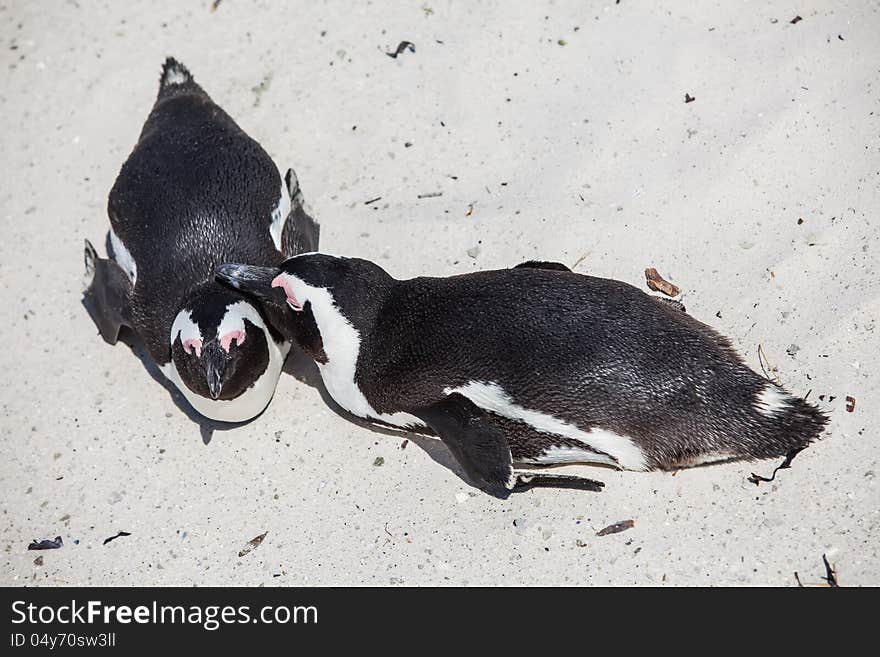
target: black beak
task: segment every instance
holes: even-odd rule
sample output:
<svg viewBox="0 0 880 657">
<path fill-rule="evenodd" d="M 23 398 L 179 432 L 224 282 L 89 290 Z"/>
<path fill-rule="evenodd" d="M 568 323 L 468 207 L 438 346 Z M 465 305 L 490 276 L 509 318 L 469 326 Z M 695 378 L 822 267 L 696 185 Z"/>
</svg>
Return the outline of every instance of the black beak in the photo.
<svg viewBox="0 0 880 657">
<path fill-rule="evenodd" d="M 216 268 L 215 273 L 216 280 L 244 293 L 263 300 L 277 303 L 283 300 L 283 291 L 272 288 L 272 280 L 282 272 L 278 268 L 254 266 L 241 264 L 222 264 Z"/>
<path fill-rule="evenodd" d="M 207 373 L 207 381 L 210 394 L 213 400 L 217 400 L 221 394 L 222 388 L 222 382 L 220 372 L 209 365 Z"/>
<path fill-rule="evenodd" d="M 207 384 L 210 395 L 213 400 L 217 400 L 222 392 L 223 378 L 226 368 L 226 358 L 216 343 L 212 341 L 204 348 L 203 358 L 205 365 L 205 371 Z"/>
</svg>

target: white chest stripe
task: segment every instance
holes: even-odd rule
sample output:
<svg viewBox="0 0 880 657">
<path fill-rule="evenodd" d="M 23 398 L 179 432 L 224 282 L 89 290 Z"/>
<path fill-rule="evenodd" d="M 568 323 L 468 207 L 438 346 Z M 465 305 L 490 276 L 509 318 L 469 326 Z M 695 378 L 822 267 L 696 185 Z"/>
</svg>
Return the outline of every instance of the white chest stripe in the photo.
<svg viewBox="0 0 880 657">
<path fill-rule="evenodd" d="M 291 211 L 291 200 L 285 182 L 282 177 L 280 192 L 280 197 L 277 205 L 272 211 L 271 217 L 270 234 L 276 249 L 280 252 L 282 251 L 281 240 L 285 224 Z"/>
<path fill-rule="evenodd" d="M 561 419 L 548 414 L 518 406 L 499 384 L 492 382 L 472 381 L 458 388 L 446 388 L 444 394 L 460 393 L 482 408 L 508 418 L 522 421 L 541 433 L 565 436 L 577 440 L 594 449 L 614 457 L 622 469 L 644 471 L 649 467 L 644 454 L 631 438 L 619 435 L 607 430 L 595 428 L 589 431 L 585 431 Z"/>
<path fill-rule="evenodd" d="M 249 303 L 245 301 L 239 301 L 228 305 L 222 320 L 217 329 L 217 337 L 219 338 L 231 332 L 238 331 L 245 332 L 244 318 L 252 324 L 265 330 L 266 328 L 261 317 L 255 308 Z M 267 335 L 267 339 L 271 342 L 271 338 Z"/>
<path fill-rule="evenodd" d="M 293 276 L 288 276 L 295 293 L 299 299 L 309 301 L 317 325 L 321 334 L 324 351 L 327 357 L 327 363 L 317 364 L 327 391 L 340 406 L 359 417 L 377 420 L 399 427 L 424 427 L 425 425 L 420 419 L 407 413 L 380 413 L 374 410 L 355 382 L 355 371 L 360 348 L 360 335 L 354 327 L 339 311 L 335 304 L 331 293 L 326 289 L 309 286 Z"/>
<path fill-rule="evenodd" d="M 112 229 L 109 232 L 114 259 L 129 277 L 133 286 L 135 285 L 137 277 L 137 267 L 133 258 L 128 250 Z"/>
<path fill-rule="evenodd" d="M 172 325 L 170 337 L 170 344 L 173 345 L 178 336 L 183 344 L 189 340 L 203 342 L 203 337 L 198 326 L 193 320 L 190 311 L 182 310 L 177 315 Z"/>
</svg>

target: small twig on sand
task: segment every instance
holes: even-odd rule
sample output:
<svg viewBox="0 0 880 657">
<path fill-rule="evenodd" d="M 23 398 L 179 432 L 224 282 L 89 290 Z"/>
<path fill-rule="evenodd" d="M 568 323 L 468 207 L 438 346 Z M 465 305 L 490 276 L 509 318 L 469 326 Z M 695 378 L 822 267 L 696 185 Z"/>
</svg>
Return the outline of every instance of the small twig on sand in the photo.
<svg viewBox="0 0 880 657">
<path fill-rule="evenodd" d="M 585 253 L 577 259 L 570 269 L 574 272 L 578 266 L 588 257 L 588 253 L 589 252 Z"/>
<path fill-rule="evenodd" d="M 826 570 L 826 575 L 823 579 L 827 582 L 829 587 L 835 588 L 839 587 L 835 571 L 829 563 L 827 559 L 825 554 L 822 555 L 824 565 Z"/>
<path fill-rule="evenodd" d="M 762 369 L 762 371 L 766 379 L 777 385 L 781 384 L 776 376 L 772 377 L 768 374 L 768 370 L 773 373 L 776 370 L 770 364 L 764 352 L 761 344 L 758 345 L 758 353 L 759 363 Z"/>
<path fill-rule="evenodd" d="M 826 586 L 832 588 L 840 588 L 839 584 L 837 580 L 837 575 L 834 569 L 828 561 L 826 556 L 824 553 L 822 557 L 826 572 L 825 576 L 821 578 L 825 581 L 825 584 L 813 583 L 804 584 L 801 580 L 797 571 L 794 572 L 794 576 L 798 586 L 801 587 L 822 587 Z"/>
</svg>

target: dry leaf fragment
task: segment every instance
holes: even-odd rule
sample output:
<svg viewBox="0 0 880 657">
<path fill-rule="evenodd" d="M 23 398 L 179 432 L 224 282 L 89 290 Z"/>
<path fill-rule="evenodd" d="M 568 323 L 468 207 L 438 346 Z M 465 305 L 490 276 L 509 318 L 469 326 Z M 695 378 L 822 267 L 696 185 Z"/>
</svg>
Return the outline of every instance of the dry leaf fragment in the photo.
<svg viewBox="0 0 880 657">
<path fill-rule="evenodd" d="M 660 292 L 668 296 L 674 297 L 680 294 L 680 288 L 673 284 L 667 281 L 659 274 L 655 268 L 646 268 L 645 274 L 647 285 L 651 290 Z"/>
<path fill-rule="evenodd" d="M 243 549 L 239 551 L 238 556 L 242 557 L 258 547 L 259 547 L 268 533 L 268 530 L 262 534 L 255 537 L 249 541 Z"/>
<path fill-rule="evenodd" d="M 596 536 L 604 536 L 621 532 L 634 527 L 634 520 L 629 519 L 608 526 L 597 532 Z"/>
</svg>

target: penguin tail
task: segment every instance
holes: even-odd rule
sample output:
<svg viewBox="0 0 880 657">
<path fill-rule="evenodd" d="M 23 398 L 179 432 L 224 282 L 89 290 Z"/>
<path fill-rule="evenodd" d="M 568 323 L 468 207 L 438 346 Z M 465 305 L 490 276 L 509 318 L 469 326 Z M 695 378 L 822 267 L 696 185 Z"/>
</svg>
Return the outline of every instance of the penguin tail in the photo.
<svg viewBox="0 0 880 657">
<path fill-rule="evenodd" d="M 768 382 L 756 398 L 755 410 L 761 424 L 769 430 L 767 446 L 772 446 L 773 453 L 753 454 L 759 458 L 783 455 L 795 450 L 800 450 L 805 448 L 820 436 L 829 420 L 828 415 L 816 406 L 789 393 L 773 383 Z"/>
<path fill-rule="evenodd" d="M 181 63 L 173 57 L 168 57 L 163 64 L 160 80 L 160 95 L 165 92 L 171 89 L 192 84 L 195 84 L 194 78 L 188 69 Z"/>
</svg>

